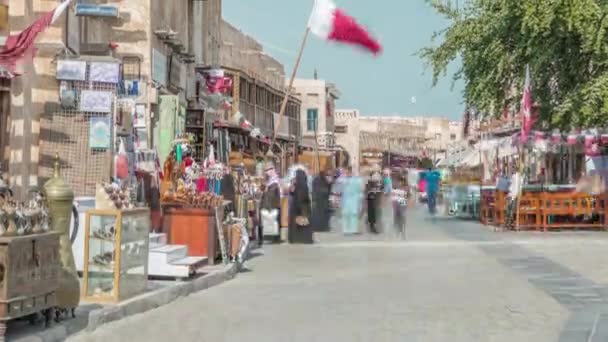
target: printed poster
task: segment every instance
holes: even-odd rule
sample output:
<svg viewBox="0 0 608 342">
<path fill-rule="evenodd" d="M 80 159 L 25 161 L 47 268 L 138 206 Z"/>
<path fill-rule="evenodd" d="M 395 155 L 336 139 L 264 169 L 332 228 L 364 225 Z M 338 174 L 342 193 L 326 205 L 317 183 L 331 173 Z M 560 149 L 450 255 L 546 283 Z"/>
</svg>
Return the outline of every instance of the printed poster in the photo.
<svg viewBox="0 0 608 342">
<path fill-rule="evenodd" d="M 58 60 L 57 65 L 56 78 L 59 80 L 86 81 L 86 69 L 87 65 L 85 61 L 63 60 Z"/>
<path fill-rule="evenodd" d="M 144 105 L 139 104 L 135 106 L 135 108 L 133 122 L 133 126 L 136 128 L 146 128 L 146 106 Z"/>
<path fill-rule="evenodd" d="M 90 128 L 89 147 L 92 149 L 109 149 L 111 145 L 111 121 L 109 116 L 101 116 L 97 117 L 90 117 Z"/>
<path fill-rule="evenodd" d="M 112 92 L 104 91 L 99 91 L 83 90 L 81 93 L 80 110 L 84 112 L 110 113 L 112 110 L 113 96 Z"/>
<path fill-rule="evenodd" d="M 118 63 L 98 62 L 92 62 L 90 65 L 90 81 L 97 82 L 109 83 L 118 84 L 119 80 L 120 67 Z"/>
<path fill-rule="evenodd" d="M 143 150 L 148 149 L 148 136 L 147 129 L 143 128 L 143 129 L 139 128 L 137 130 L 136 128 L 135 147 L 136 150 Z"/>
</svg>

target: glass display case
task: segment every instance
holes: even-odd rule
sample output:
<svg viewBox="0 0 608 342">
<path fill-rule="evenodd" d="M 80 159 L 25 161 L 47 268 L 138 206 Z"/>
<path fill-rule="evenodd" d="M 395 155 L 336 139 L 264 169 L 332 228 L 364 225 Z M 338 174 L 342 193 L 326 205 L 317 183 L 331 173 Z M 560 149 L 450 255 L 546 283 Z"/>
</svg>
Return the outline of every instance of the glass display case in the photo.
<svg viewBox="0 0 608 342">
<path fill-rule="evenodd" d="M 86 222 L 83 283 L 83 299 L 94 302 L 118 302 L 132 297 L 145 291 L 147 284 L 150 219 L 150 211 L 146 208 L 141 209 L 113 210 L 89 209 L 86 213 Z"/>
</svg>

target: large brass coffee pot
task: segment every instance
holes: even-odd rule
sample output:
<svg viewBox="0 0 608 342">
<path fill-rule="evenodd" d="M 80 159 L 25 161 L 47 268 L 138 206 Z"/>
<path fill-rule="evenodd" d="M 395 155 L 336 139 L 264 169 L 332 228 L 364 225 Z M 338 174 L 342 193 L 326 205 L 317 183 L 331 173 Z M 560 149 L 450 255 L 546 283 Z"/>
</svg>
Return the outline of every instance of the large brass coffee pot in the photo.
<svg viewBox="0 0 608 342">
<path fill-rule="evenodd" d="M 64 309 L 71 309 L 75 308 L 79 305 L 80 295 L 80 286 L 76 269 L 69 233 L 74 194 L 70 187 L 60 176 L 59 156 L 56 153 L 54 164 L 54 172 L 53 176 L 44 186 L 43 190 L 48 203 L 51 230 L 60 234 L 60 250 L 61 270 L 59 273 L 59 286 L 57 292 L 57 307 Z"/>
</svg>

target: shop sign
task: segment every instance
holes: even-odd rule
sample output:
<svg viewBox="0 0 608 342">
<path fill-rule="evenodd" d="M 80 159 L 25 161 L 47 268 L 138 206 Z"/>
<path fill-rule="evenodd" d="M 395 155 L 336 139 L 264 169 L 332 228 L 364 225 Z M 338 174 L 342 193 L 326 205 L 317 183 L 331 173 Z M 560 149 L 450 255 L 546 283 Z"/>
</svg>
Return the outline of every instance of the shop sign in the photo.
<svg viewBox="0 0 608 342">
<path fill-rule="evenodd" d="M 88 4 L 78 3 L 75 8 L 77 16 L 96 17 L 118 17 L 119 13 L 117 7 L 113 6 Z"/>
<path fill-rule="evenodd" d="M 168 64 L 167 57 L 159 51 L 153 48 L 152 61 L 152 80 L 166 87 L 167 85 L 167 80 L 168 76 L 167 65 Z"/>
</svg>

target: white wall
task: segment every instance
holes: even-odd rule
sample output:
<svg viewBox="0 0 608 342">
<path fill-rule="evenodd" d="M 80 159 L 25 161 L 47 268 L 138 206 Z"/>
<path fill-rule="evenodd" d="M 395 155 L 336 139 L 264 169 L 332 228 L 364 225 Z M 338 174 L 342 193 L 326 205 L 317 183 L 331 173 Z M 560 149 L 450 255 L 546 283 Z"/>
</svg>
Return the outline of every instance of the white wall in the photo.
<svg viewBox="0 0 608 342">
<path fill-rule="evenodd" d="M 359 173 L 360 153 L 360 139 L 359 135 L 360 131 L 360 112 L 355 109 L 335 109 L 335 126 L 346 126 L 346 133 L 339 133 L 337 128 L 336 131 L 336 144 L 346 149 L 350 156 L 350 162 L 354 172 Z"/>
</svg>

